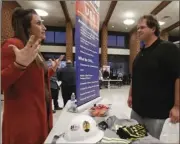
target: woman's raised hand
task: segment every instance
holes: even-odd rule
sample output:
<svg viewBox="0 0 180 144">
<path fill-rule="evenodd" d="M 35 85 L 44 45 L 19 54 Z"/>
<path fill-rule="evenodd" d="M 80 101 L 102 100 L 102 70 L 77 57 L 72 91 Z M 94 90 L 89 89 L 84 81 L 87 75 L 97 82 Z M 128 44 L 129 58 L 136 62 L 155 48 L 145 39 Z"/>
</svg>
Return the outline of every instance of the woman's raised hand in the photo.
<svg viewBox="0 0 180 144">
<path fill-rule="evenodd" d="M 40 47 L 40 45 L 41 39 L 39 39 L 35 41 L 35 36 L 32 35 L 23 49 L 19 49 L 14 45 L 9 45 L 8 47 L 14 48 L 13 49 L 13 50 L 15 54 L 16 58 L 15 62 L 21 65 L 26 67 L 33 62 L 37 55 L 38 55 L 38 51 Z"/>
</svg>

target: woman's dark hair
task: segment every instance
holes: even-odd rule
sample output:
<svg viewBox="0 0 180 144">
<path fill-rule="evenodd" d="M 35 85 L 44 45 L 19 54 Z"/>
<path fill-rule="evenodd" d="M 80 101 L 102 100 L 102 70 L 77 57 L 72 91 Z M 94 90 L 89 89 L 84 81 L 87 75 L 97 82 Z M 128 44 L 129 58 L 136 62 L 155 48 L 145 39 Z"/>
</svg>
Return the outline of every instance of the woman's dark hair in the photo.
<svg viewBox="0 0 180 144">
<path fill-rule="evenodd" d="M 15 9 L 12 15 L 12 25 L 14 32 L 14 37 L 15 37 L 21 40 L 24 44 L 25 46 L 26 44 L 29 39 L 29 30 L 31 27 L 31 25 L 32 15 L 35 14 L 37 15 L 36 11 L 33 9 L 27 9 L 19 8 L 15 8 Z M 44 59 L 42 55 L 41 55 L 39 51 L 39 55 L 38 55 L 35 60 L 38 66 L 41 67 L 45 67 L 43 68 L 47 69 L 47 65 L 44 63 Z"/>
<path fill-rule="evenodd" d="M 149 28 L 155 28 L 155 30 L 154 34 L 158 37 L 160 34 L 160 26 L 157 20 L 154 15 L 145 15 L 141 17 L 140 20 L 140 21 L 144 19 L 146 19 L 146 22 L 148 23 L 146 23 Z"/>
<path fill-rule="evenodd" d="M 15 9 L 12 15 L 12 26 L 14 31 L 15 37 L 20 39 L 25 44 L 26 44 L 29 38 L 29 29 L 31 26 L 32 14 L 37 14 L 35 10 L 31 9 L 26 9 L 26 10 L 22 8 L 15 8 Z"/>
</svg>

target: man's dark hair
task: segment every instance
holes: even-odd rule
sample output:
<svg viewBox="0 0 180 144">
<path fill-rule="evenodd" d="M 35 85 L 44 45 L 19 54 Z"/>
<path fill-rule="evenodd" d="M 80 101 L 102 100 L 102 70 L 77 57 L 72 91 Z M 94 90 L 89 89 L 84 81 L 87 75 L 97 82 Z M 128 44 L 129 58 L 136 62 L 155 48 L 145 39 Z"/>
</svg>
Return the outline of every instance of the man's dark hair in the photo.
<svg viewBox="0 0 180 144">
<path fill-rule="evenodd" d="M 146 20 L 146 23 L 149 28 L 155 28 L 155 30 L 154 34 L 158 37 L 160 34 L 160 26 L 158 22 L 158 21 L 155 16 L 150 14 L 151 15 L 146 15 L 142 16 L 139 20 L 140 21 L 144 19 Z"/>
</svg>

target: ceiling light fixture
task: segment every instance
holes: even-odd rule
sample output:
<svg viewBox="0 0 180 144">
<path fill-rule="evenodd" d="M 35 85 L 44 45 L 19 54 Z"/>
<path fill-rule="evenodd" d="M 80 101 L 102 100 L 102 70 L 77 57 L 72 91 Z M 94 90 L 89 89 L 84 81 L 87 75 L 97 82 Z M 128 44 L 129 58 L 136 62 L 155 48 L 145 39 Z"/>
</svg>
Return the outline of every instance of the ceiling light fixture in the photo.
<svg viewBox="0 0 180 144">
<path fill-rule="evenodd" d="M 134 17 L 134 14 L 132 12 L 128 12 L 124 15 L 128 18 L 130 18 Z"/>
<path fill-rule="evenodd" d="M 48 13 L 46 11 L 39 9 L 35 9 L 35 10 L 39 16 L 48 16 Z"/>
<path fill-rule="evenodd" d="M 132 19 L 127 19 L 122 22 L 126 25 L 130 25 L 134 24 L 135 21 Z"/>
<path fill-rule="evenodd" d="M 164 25 L 165 23 L 166 22 L 160 21 L 159 20 L 159 25 Z"/>
</svg>

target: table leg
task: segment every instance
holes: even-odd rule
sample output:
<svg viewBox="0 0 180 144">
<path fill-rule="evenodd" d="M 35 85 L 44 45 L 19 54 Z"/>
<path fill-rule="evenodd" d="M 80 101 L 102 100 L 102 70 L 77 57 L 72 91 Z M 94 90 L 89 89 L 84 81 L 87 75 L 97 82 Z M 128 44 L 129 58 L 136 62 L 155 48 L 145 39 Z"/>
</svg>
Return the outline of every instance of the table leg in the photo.
<svg viewBox="0 0 180 144">
<path fill-rule="evenodd" d="M 110 81 L 108 81 L 108 89 L 110 89 Z"/>
</svg>

